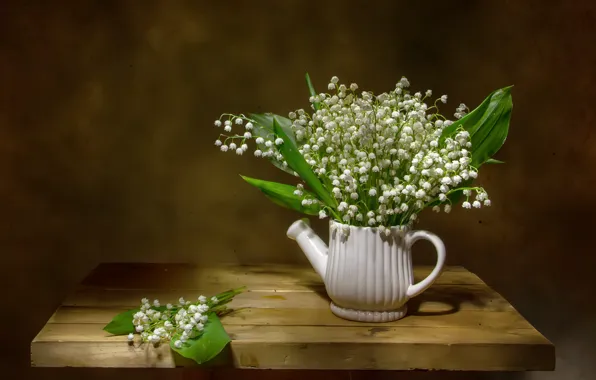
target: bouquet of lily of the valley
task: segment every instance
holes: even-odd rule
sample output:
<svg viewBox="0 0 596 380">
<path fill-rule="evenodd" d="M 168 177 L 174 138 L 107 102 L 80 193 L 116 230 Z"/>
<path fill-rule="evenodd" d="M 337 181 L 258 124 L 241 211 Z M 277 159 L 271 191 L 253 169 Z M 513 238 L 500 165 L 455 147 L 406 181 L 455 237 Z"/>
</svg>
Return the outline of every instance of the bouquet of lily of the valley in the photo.
<svg viewBox="0 0 596 380">
<path fill-rule="evenodd" d="M 210 298 L 200 295 L 196 301 L 189 301 L 181 297 L 176 304 L 169 304 L 163 305 L 156 299 L 151 304 L 147 298 L 142 298 L 140 308 L 129 310 L 118 315 L 108 324 L 103 329 L 109 333 L 116 335 L 128 335 L 128 340 L 131 344 L 135 344 L 135 333 L 139 336 L 136 340 L 141 343 L 156 345 L 163 343 L 169 343 L 171 348 L 180 355 L 193 360 L 199 364 L 207 363 L 218 355 L 230 341 L 229 337 L 219 319 L 222 314 L 228 311 L 227 304 L 238 294 L 244 291 L 244 287 L 226 291 Z"/>
<path fill-rule="evenodd" d="M 247 151 L 249 139 L 256 142 L 254 156 L 267 158 L 272 164 L 302 180 L 294 186 L 242 176 L 246 181 L 260 189 L 274 202 L 308 215 L 317 215 L 321 218 L 330 217 L 344 225 L 373 226 L 390 233 L 389 227 L 412 224 L 426 207 L 447 212 L 463 197 L 462 207 L 470 209 L 491 205 L 487 193 L 482 187 L 472 185 L 482 164 L 502 162 L 491 158 L 503 144 L 507 136 L 512 106 L 510 86 L 494 91 L 473 112 L 461 103 L 454 114 L 454 120 L 450 120 L 439 112 L 439 107 L 448 101 L 445 94 L 433 100 L 432 91 L 409 93 L 409 81 L 402 77 L 392 91 L 376 95 L 367 90 L 359 92 L 357 84 L 344 85 L 334 76 L 328 85 L 329 93 L 316 93 L 307 73 L 311 107 L 290 112 L 287 118 L 273 113 L 257 114 L 223 114 L 215 123 L 215 127 L 223 127 L 224 133 L 214 142 L 223 152 L 232 151 L 240 156 Z M 233 134 L 234 129 L 244 129 Z"/>
</svg>

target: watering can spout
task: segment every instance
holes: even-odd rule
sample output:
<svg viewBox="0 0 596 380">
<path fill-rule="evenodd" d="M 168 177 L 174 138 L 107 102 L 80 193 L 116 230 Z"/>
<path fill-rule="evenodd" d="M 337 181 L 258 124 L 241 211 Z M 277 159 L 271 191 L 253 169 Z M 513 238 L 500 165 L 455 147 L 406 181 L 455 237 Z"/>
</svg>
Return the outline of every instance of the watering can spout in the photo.
<svg viewBox="0 0 596 380">
<path fill-rule="evenodd" d="M 289 238 L 296 241 L 304 253 L 318 275 L 324 280 L 327 266 L 328 254 L 328 247 L 309 225 L 308 219 L 300 219 L 295 222 L 288 228 L 287 235 Z"/>
</svg>

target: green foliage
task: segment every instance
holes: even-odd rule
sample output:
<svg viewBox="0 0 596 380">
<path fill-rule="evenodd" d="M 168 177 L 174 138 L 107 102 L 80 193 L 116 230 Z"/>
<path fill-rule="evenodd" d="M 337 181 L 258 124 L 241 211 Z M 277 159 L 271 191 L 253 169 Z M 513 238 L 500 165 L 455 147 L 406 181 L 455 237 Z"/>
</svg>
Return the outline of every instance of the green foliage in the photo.
<svg viewBox="0 0 596 380">
<path fill-rule="evenodd" d="M 276 118 L 280 126 L 286 133 L 291 140 L 296 143 L 294 135 L 291 129 L 292 124 L 291 120 L 282 116 L 271 113 L 264 113 L 260 114 L 250 114 L 249 117 L 254 120 L 252 134 L 256 137 L 261 137 L 266 140 L 271 140 L 274 135 L 275 135 L 273 127 L 273 118 Z M 293 175 L 293 171 L 286 167 L 285 167 L 273 158 L 270 157 L 269 160 L 273 165 L 289 174 Z M 257 144 L 258 148 L 263 151 L 269 150 L 268 149 L 264 144 Z"/>
<path fill-rule="evenodd" d="M 129 310 L 125 312 L 119 314 L 112 319 L 103 329 L 105 331 L 111 334 L 116 335 L 125 335 L 135 332 L 135 328 L 133 324 L 133 318 L 134 314 L 140 310 L 138 308 L 133 310 Z"/>
<path fill-rule="evenodd" d="M 231 340 L 224 328 L 219 318 L 215 313 L 211 313 L 203 331 L 199 336 L 188 340 L 183 344 L 181 348 L 176 348 L 174 338 L 170 342 L 170 348 L 182 356 L 193 360 L 199 364 L 205 363 L 216 357 L 226 346 Z"/>
<path fill-rule="evenodd" d="M 105 331 L 111 334 L 116 335 L 126 335 L 130 333 L 135 333 L 135 327 L 133 323 L 134 314 L 141 310 L 137 308 L 138 309 L 129 310 L 119 314 L 112 319 L 103 329 Z M 164 305 L 159 307 L 154 307 L 153 309 L 163 312 L 166 308 Z"/>
<path fill-rule="evenodd" d="M 331 208 L 335 209 L 337 205 L 336 201 L 325 188 L 304 158 L 300 153 L 296 145 L 289 137 L 277 121 L 275 117 L 273 120 L 274 131 L 276 135 L 283 139 L 283 143 L 278 148 L 291 169 L 295 171 L 300 177 L 310 188 L 314 192 L 318 198 Z"/>
<path fill-rule="evenodd" d="M 170 347 L 179 354 L 195 361 L 199 364 L 204 364 L 209 365 L 212 361 L 226 346 L 231 340 L 220 321 L 219 316 L 226 312 L 227 304 L 237 295 L 246 290 L 246 287 L 241 287 L 222 292 L 216 295 L 216 302 L 210 299 L 206 302 L 210 309 L 207 313 L 208 317 L 203 330 L 195 337 L 188 339 L 179 349 L 175 345 L 180 336 L 182 331 L 179 326 L 176 334 L 170 341 Z M 103 329 L 109 333 L 116 335 L 126 335 L 131 333 L 135 333 L 135 327 L 133 323 L 134 316 L 140 309 L 136 308 L 119 314 L 112 319 Z M 151 307 L 152 310 L 166 313 L 166 319 L 175 326 L 174 317 L 179 310 L 180 306 L 174 307 L 168 310 L 166 306 L 160 306 L 158 307 Z M 163 327 L 165 320 L 161 320 L 157 322 L 153 322 L 151 329 L 153 330 L 157 327 Z M 183 307 L 188 308 L 189 304 Z M 199 304 L 196 301 L 194 305 Z"/>
<path fill-rule="evenodd" d="M 306 73 L 305 76 L 306 80 L 310 95 L 314 97 L 315 96 L 317 95 L 308 73 Z M 313 105 L 316 111 L 320 109 L 320 102 L 314 102 Z"/>
<path fill-rule="evenodd" d="M 326 206 L 322 206 L 317 202 L 311 205 L 302 206 L 303 197 L 294 195 L 295 187 L 288 185 L 241 176 L 245 181 L 258 188 L 273 202 L 284 207 L 309 215 L 317 215 L 322 207 L 335 218 L 341 220 L 337 207 L 338 202 L 330 191 L 331 187 L 330 179 L 324 176 L 318 177 L 299 151 L 297 142 L 292 127 L 292 120 L 272 113 L 249 114 L 253 121 L 253 137 L 261 137 L 270 142 L 277 137 L 283 139 L 283 144 L 276 147 L 283 157 L 287 165 L 282 164 L 281 160 L 271 157 L 267 157 L 276 167 L 294 176 L 298 175 L 306 184 L 311 192 L 303 192 L 321 201 Z M 469 133 L 471 145 L 470 151 L 471 165 L 477 171 L 482 164 L 503 164 L 503 161 L 492 158 L 500 149 L 507 138 L 513 105 L 510 86 L 492 91 L 480 105 L 463 117 L 443 129 L 439 143 L 444 143 L 445 139 L 454 136 L 463 129 Z M 461 199 L 463 189 L 472 186 L 473 179 L 471 178 L 456 186 L 447 194 L 448 202 L 455 204 Z M 317 93 L 307 72 L 305 76 L 310 96 L 316 97 Z M 311 105 L 316 110 L 321 109 L 322 103 L 315 102 Z M 426 206 L 437 205 L 443 203 L 436 199 Z M 270 150 L 263 144 L 257 144 L 262 151 Z"/>
<path fill-rule="evenodd" d="M 261 190 L 266 196 L 276 204 L 308 215 L 317 215 L 320 209 L 318 202 L 309 205 L 303 206 L 302 203 L 303 196 L 299 196 L 294 194 L 296 187 L 284 184 L 273 182 L 256 179 L 244 176 L 241 176 L 245 181 Z M 312 198 L 316 198 L 315 195 L 303 189 L 303 193 L 310 195 Z"/>
<path fill-rule="evenodd" d="M 501 163 L 501 161 L 490 159 L 503 145 L 507 137 L 511 115 L 512 107 L 512 99 L 510 91 L 511 86 L 494 91 L 475 109 L 443 130 L 441 137 L 441 142 L 447 138 L 455 134 L 459 128 L 463 128 L 470 133 L 472 148 L 472 160 L 471 165 L 477 168 L 486 163 Z"/>
</svg>

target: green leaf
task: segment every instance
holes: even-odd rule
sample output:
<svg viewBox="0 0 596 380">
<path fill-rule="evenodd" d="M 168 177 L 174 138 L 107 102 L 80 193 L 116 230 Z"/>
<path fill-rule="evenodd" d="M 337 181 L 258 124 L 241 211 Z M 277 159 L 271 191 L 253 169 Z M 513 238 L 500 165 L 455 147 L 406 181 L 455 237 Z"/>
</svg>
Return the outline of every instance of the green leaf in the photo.
<svg viewBox="0 0 596 380">
<path fill-rule="evenodd" d="M 291 128 L 292 123 L 291 120 L 282 116 L 271 113 L 265 113 L 261 114 L 249 114 L 249 117 L 257 123 L 253 123 L 253 129 L 252 133 L 254 137 L 261 137 L 267 140 L 272 140 L 276 137 L 273 128 L 273 117 L 275 117 L 284 131 L 288 134 L 289 138 L 295 143 L 295 138 Z M 277 162 L 274 157 L 268 157 L 269 160 L 273 165 L 289 174 L 294 175 L 293 171 Z M 268 150 L 264 143 L 262 144 L 257 144 L 258 148 L 263 151 Z"/>
<path fill-rule="evenodd" d="M 134 314 L 140 310 L 138 309 L 133 309 L 119 314 L 112 319 L 103 329 L 105 331 L 111 334 L 116 335 L 126 335 L 130 333 L 135 333 L 135 328 L 133 322 Z M 152 307 L 152 308 L 161 312 L 165 311 L 167 306 L 162 306 L 158 307 Z"/>
<path fill-rule="evenodd" d="M 492 92 L 478 107 L 465 116 L 444 129 L 439 142 L 443 143 L 447 137 L 453 136 L 461 126 L 470 133 L 472 145 L 472 165 L 478 167 L 484 163 L 501 148 L 507 137 L 512 107 L 511 86 L 509 86 Z"/>
<path fill-rule="evenodd" d="M 512 100 L 508 87 L 506 94 L 493 114 L 497 117 L 488 118 L 471 138 L 472 146 L 472 165 L 478 167 L 484 163 L 495 154 L 502 146 L 507 138 L 512 109 Z"/>
<path fill-rule="evenodd" d="M 330 195 L 299 151 L 294 142 L 289 138 L 274 117 L 273 124 L 275 133 L 281 138 L 283 139 L 283 143 L 278 148 L 280 152 L 284 157 L 290 168 L 296 172 L 305 183 L 309 186 L 319 199 L 323 201 L 328 206 L 333 209 L 335 209 L 337 205 L 336 200 Z"/>
<path fill-rule="evenodd" d="M 138 308 L 133 310 L 129 310 L 125 312 L 119 314 L 112 319 L 103 329 L 105 331 L 111 334 L 116 335 L 126 335 L 130 333 L 135 333 L 135 328 L 133 322 L 133 318 L 134 314 L 140 310 Z"/>
<path fill-rule="evenodd" d="M 308 73 L 306 73 L 305 76 L 306 80 L 310 95 L 314 97 L 318 95 L 317 94 L 312 83 Z M 314 102 L 313 105 L 316 111 L 320 109 L 320 102 Z"/>
<path fill-rule="evenodd" d="M 320 209 L 319 204 L 315 203 L 307 206 L 302 205 L 302 197 L 294 194 L 296 187 L 289 185 L 241 176 L 245 181 L 261 190 L 270 200 L 279 205 L 308 215 L 317 215 Z M 304 190 L 304 192 L 310 195 L 314 198 L 316 198 L 314 194 L 309 193 L 308 191 Z"/>
<path fill-rule="evenodd" d="M 170 347 L 182 356 L 193 360 L 200 364 L 206 363 L 216 357 L 226 346 L 231 340 L 218 317 L 215 313 L 210 313 L 202 334 L 185 342 L 181 348 L 175 348 L 175 339 L 170 340 Z"/>
<path fill-rule="evenodd" d="M 489 94 L 479 106 L 462 118 L 455 121 L 443 130 L 441 138 L 441 143 L 447 137 L 452 136 L 460 126 L 464 126 L 464 129 L 468 131 L 471 135 L 475 134 L 482 124 L 494 113 L 505 94 L 505 90 L 509 91 L 510 87 L 496 90 Z"/>
<path fill-rule="evenodd" d="M 292 125 L 292 121 L 285 117 L 272 113 L 263 113 L 261 114 L 249 114 L 249 118 L 250 118 L 259 124 L 257 125 L 253 125 L 253 134 L 257 136 L 265 138 L 271 140 L 275 135 L 273 124 L 273 119 L 275 118 L 280 126 L 286 133 L 291 140 L 296 144 L 296 141 L 291 127 Z"/>
<path fill-rule="evenodd" d="M 505 162 L 495 159 L 491 158 L 490 158 L 485 161 L 486 164 L 504 164 Z"/>
</svg>

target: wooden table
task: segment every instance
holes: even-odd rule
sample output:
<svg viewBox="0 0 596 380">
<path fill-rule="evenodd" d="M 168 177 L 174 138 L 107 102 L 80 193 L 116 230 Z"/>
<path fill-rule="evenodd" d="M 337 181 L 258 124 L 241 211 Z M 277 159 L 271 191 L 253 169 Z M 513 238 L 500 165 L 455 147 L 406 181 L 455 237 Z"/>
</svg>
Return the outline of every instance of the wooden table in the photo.
<svg viewBox="0 0 596 380">
<path fill-rule="evenodd" d="M 34 367 L 172 367 L 194 365 L 170 350 L 168 345 L 136 347 L 128 345 L 125 336 L 111 336 L 101 329 L 115 314 L 137 307 L 142 297 L 157 298 L 163 303 L 174 302 L 181 296 L 193 300 L 200 294 L 211 295 L 232 287 L 246 285 L 250 290 L 238 296 L 230 305 L 235 311 L 221 319 L 233 341 L 229 347 L 229 365 L 238 368 L 295 369 L 381 369 L 394 370 L 417 369 L 493 371 L 554 370 L 554 346 L 537 331 L 503 298 L 472 273 L 461 267 L 448 267 L 432 287 L 409 302 L 409 315 L 398 321 L 380 324 L 351 322 L 332 315 L 322 281 L 311 268 L 273 265 L 262 266 L 201 268 L 192 265 L 170 264 L 100 264 L 63 303 L 31 343 L 31 362 Z M 430 267 L 416 267 L 416 279 L 429 274 Z"/>
</svg>

